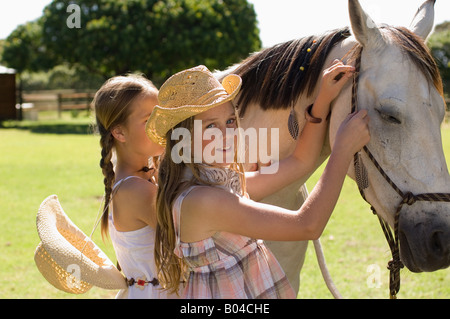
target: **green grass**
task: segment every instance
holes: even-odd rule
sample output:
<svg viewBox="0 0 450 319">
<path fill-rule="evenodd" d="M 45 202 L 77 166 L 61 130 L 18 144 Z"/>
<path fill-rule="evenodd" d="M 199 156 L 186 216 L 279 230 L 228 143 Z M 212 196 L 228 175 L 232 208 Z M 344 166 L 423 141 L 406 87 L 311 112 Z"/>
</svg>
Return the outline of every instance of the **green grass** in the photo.
<svg viewBox="0 0 450 319">
<path fill-rule="evenodd" d="M 90 134 L 70 134 L 72 129 L 62 125 L 69 120 L 45 120 L 35 123 L 6 123 L 0 131 L 0 298 L 113 298 L 116 292 L 93 287 L 88 293 L 78 296 L 61 292 L 49 284 L 38 271 L 33 261 L 34 251 L 39 242 L 35 222 L 36 214 L 40 204 L 48 195 L 57 194 L 65 211 L 76 225 L 87 234 L 91 233 L 100 205 L 103 192 L 102 174 L 98 165 L 100 150 L 97 136 Z M 353 181 L 347 180 L 337 207 L 321 239 L 330 272 L 337 287 L 345 298 L 388 298 L 386 262 L 390 259 L 390 253 L 377 220 L 370 212 L 368 205 L 361 199 Z M 399 298 L 450 298 L 450 272 L 448 268 L 434 273 L 414 274 L 402 269 L 402 285 Z M 300 298 L 331 298 L 319 271 L 311 242 L 301 276 Z M 367 279 L 372 273 L 367 272 L 368 265 L 378 265 L 381 272 L 381 288 L 368 288 Z M 114 251 L 110 243 L 103 244 L 98 228 L 93 237 L 94 242 L 115 262 Z M 443 131 L 447 163 L 450 158 L 450 125 L 446 125 Z M 77 119 L 68 121 L 77 125 L 82 121 L 87 128 L 91 119 Z M 310 190 L 318 178 L 319 170 L 307 184 Z M 53 128 L 57 126 L 60 134 L 46 133 Z M 32 127 L 42 127 L 39 133 Z"/>
<path fill-rule="evenodd" d="M 57 194 L 65 211 L 76 225 L 87 234 L 91 232 L 100 205 L 103 192 L 102 175 L 98 166 L 100 150 L 97 136 L 89 135 L 75 135 L 37 134 L 26 130 L 10 129 L 0 129 L 0 174 L 1 178 L 0 193 L 0 298 L 72 298 L 77 296 L 58 291 L 46 282 L 34 264 L 34 251 L 39 241 L 36 229 L 35 219 L 40 203 L 50 194 Z M 81 298 L 113 297 L 115 292 L 93 288 Z M 96 243 L 115 261 L 112 245 L 104 245 L 97 230 L 93 238 Z"/>
</svg>

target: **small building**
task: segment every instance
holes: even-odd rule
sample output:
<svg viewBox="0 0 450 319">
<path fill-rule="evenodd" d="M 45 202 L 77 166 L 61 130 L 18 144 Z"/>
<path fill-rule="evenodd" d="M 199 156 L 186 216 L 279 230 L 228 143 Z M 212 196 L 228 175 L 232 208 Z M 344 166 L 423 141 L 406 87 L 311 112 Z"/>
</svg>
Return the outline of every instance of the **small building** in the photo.
<svg viewBox="0 0 450 319">
<path fill-rule="evenodd" d="M 17 119 L 16 102 L 16 70 L 8 68 L 0 65 L 0 120 Z"/>
</svg>

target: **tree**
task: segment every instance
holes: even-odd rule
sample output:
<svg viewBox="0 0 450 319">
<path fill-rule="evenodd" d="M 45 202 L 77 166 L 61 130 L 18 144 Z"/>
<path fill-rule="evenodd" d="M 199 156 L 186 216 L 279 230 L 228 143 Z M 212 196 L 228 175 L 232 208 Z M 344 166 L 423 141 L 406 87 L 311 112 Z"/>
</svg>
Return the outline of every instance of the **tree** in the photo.
<svg viewBox="0 0 450 319">
<path fill-rule="evenodd" d="M 37 20 L 20 25 L 8 36 L 3 45 L 2 60 L 7 66 L 15 69 L 19 74 L 26 70 L 33 71 L 45 70 L 50 68 L 57 63 L 56 58 L 48 52 L 42 41 L 42 19 Z"/>
<path fill-rule="evenodd" d="M 48 53 L 42 42 L 42 20 L 38 19 L 38 20 L 19 25 L 7 38 L 3 44 L 2 60 L 7 66 L 15 69 L 17 73 L 19 85 L 19 103 L 21 107 L 23 103 L 22 90 L 23 92 L 22 74 L 25 70 L 34 71 L 44 70 L 49 68 L 56 63 L 54 56 Z M 22 109 L 20 106 L 19 113 L 19 119 L 22 119 Z"/>
<path fill-rule="evenodd" d="M 239 61 L 261 47 L 255 12 L 252 5 L 243 0 L 103 0 L 99 1 L 87 0 L 80 0 L 76 2 L 79 7 L 80 28 L 70 28 L 68 21 L 70 15 L 77 12 L 67 12 L 68 5 L 73 1 L 65 0 L 55 0 L 44 9 L 43 24 L 43 41 L 47 49 L 52 52 L 60 59 L 74 65 L 83 65 L 92 72 L 108 77 L 129 72 L 142 72 L 158 83 L 177 71 L 203 63 L 211 69 L 224 68 Z"/>
<path fill-rule="evenodd" d="M 440 70 L 441 75 L 443 79 L 445 92 L 450 96 L 450 22 L 445 22 L 441 24 L 436 26 L 435 31 L 428 40 L 428 44 Z"/>
</svg>

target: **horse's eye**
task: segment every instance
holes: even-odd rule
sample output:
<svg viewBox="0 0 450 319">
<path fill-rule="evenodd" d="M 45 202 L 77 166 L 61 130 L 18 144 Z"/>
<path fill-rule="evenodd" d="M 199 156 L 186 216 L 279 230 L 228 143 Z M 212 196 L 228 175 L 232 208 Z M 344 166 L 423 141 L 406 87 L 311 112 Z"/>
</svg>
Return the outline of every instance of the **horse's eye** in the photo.
<svg viewBox="0 0 450 319">
<path fill-rule="evenodd" d="M 377 109 L 378 110 L 376 110 L 382 119 L 387 122 L 394 124 L 401 124 L 402 122 L 396 117 L 390 114 L 383 112 L 382 111 Z"/>
</svg>

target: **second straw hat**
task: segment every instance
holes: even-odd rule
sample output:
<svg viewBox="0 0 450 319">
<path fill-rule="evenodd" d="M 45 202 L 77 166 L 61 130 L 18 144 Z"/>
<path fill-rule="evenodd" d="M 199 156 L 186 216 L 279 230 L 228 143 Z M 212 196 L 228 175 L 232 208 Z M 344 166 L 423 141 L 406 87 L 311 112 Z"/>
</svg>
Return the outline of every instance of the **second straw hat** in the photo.
<svg viewBox="0 0 450 319">
<path fill-rule="evenodd" d="M 46 280 L 56 288 L 69 293 L 79 294 L 84 293 L 94 286 L 106 289 L 127 289 L 125 278 L 101 249 L 73 223 L 63 210 L 56 195 L 50 195 L 41 204 L 36 219 L 37 230 L 41 241 L 36 250 L 34 258 L 37 267 Z"/>
</svg>

